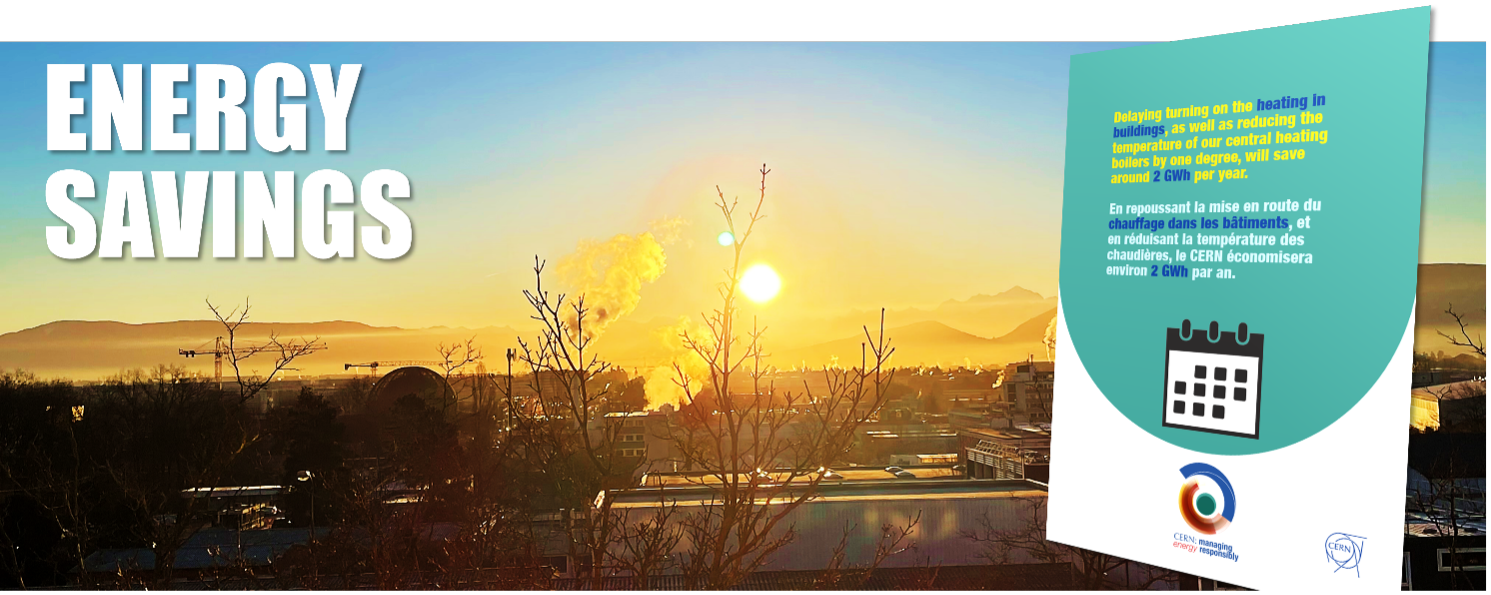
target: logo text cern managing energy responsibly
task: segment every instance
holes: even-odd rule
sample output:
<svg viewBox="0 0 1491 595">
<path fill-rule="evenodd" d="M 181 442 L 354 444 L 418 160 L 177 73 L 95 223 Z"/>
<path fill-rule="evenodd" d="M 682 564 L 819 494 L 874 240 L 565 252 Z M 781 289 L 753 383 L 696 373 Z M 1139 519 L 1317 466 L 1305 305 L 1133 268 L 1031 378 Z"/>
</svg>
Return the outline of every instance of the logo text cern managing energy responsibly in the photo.
<svg viewBox="0 0 1491 595">
<path fill-rule="evenodd" d="M 1230 526 L 1236 514 L 1237 499 L 1231 483 L 1219 469 L 1204 463 L 1192 463 L 1181 468 L 1184 480 L 1179 495 L 1179 505 L 1181 516 L 1190 528 L 1204 535 L 1215 535 Z M 1238 561 L 1238 555 L 1229 544 L 1211 539 L 1204 539 L 1182 532 L 1175 532 L 1173 547 L 1192 553 L 1198 553 Z"/>
</svg>

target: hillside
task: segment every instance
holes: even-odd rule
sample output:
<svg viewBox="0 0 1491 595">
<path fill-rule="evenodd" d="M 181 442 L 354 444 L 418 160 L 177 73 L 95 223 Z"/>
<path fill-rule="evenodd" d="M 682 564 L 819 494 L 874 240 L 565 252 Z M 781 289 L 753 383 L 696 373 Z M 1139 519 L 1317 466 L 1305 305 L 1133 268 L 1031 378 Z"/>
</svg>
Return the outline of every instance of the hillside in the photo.
<svg viewBox="0 0 1491 595">
<path fill-rule="evenodd" d="M 1027 320 L 1006 335 L 996 338 L 979 337 L 936 321 L 924 321 L 889 329 L 885 332 L 896 351 L 892 363 L 897 366 L 926 365 L 998 365 L 1032 356 L 1044 360 L 1045 348 L 1042 342 L 1046 328 L 1056 311 L 1052 309 Z M 806 364 L 816 366 L 832 362 L 836 356 L 841 364 L 859 362 L 863 335 L 818 344 L 798 349 L 773 353 L 772 364 L 783 366 Z"/>
<path fill-rule="evenodd" d="M 1431 352 L 1444 351 L 1447 356 L 1469 353 L 1469 349 L 1457 348 L 1436 332 L 1440 331 L 1459 337 L 1460 329 L 1451 316 L 1444 311 L 1451 306 L 1464 317 L 1470 336 L 1479 341 L 1486 333 L 1486 266 L 1478 264 L 1420 264 L 1416 308 L 1415 352 Z"/>
<path fill-rule="evenodd" d="M 150 368 L 159 365 L 182 365 L 193 371 L 211 375 L 214 361 L 210 355 L 187 358 L 179 355 L 178 349 L 212 349 L 214 338 L 224 333 L 217 321 L 183 321 L 137 324 L 106 321 L 59 321 L 0 336 L 0 369 L 24 368 L 46 377 L 93 379 L 107 377 L 125 369 Z M 479 344 L 493 345 L 487 350 L 497 359 L 517 334 L 509 327 L 404 329 L 396 327 L 376 327 L 355 322 L 333 321 L 308 323 L 245 323 L 238 332 L 239 342 L 263 342 L 274 332 L 283 340 L 319 338 L 328 348 L 296 361 L 297 373 L 306 375 L 343 374 L 343 364 L 379 360 L 437 360 L 437 345 L 463 342 L 474 337 Z M 266 370 L 273 364 L 273 356 L 262 355 L 246 361 L 247 368 Z"/>
<path fill-rule="evenodd" d="M 176 350 L 209 348 L 222 330 L 216 321 L 191 320 L 138 324 L 107 321 L 60 321 L 0 335 L 0 369 L 24 368 L 47 377 L 100 379 L 127 369 L 169 364 L 208 374 L 212 373 L 212 357 L 183 358 Z M 888 334 L 896 351 L 894 364 L 997 365 L 1031 356 L 1045 358 L 1043 339 L 1057 300 L 1016 286 L 1001 293 L 940 302 L 936 307 L 887 311 Z M 510 327 L 405 329 L 373 326 L 351 320 L 299 323 L 248 323 L 240 332 L 241 341 L 262 341 L 274 332 L 285 338 L 320 338 L 329 348 L 296 363 L 301 375 L 343 374 L 343 363 L 404 359 L 437 360 L 436 346 L 474 339 L 486 349 L 490 362 L 500 362 L 503 351 L 515 345 L 518 332 Z M 1456 356 L 1468 352 L 1452 345 L 1436 331 L 1459 335 L 1459 328 L 1444 310 L 1451 305 L 1464 316 L 1473 339 L 1486 336 L 1485 265 L 1427 264 L 1420 266 L 1417 309 L 1416 350 Z M 834 316 L 771 320 L 767 340 L 771 363 L 778 366 L 823 365 L 837 358 L 844 363 L 859 360 L 862 325 L 875 323 L 880 313 L 855 311 Z M 659 318 L 650 320 L 620 320 L 612 324 L 594 345 L 601 356 L 625 368 L 646 368 L 667 362 L 671 353 L 667 345 L 678 321 Z M 273 362 L 267 355 L 249 361 L 250 367 L 263 369 Z"/>
</svg>

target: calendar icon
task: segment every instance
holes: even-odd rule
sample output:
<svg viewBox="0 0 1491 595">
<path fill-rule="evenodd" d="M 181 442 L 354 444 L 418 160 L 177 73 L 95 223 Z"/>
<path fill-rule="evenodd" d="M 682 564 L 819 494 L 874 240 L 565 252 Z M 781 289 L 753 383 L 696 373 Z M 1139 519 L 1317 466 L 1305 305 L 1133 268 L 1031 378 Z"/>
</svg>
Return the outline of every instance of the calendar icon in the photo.
<svg viewBox="0 0 1491 595">
<path fill-rule="evenodd" d="M 1217 322 L 1213 321 L 1208 332 L 1192 331 L 1190 320 L 1185 320 L 1179 329 L 1167 328 L 1163 426 L 1256 439 L 1259 437 L 1261 375 L 1264 343 L 1264 334 L 1249 333 L 1246 323 L 1239 324 L 1237 332 L 1220 332 Z"/>
</svg>

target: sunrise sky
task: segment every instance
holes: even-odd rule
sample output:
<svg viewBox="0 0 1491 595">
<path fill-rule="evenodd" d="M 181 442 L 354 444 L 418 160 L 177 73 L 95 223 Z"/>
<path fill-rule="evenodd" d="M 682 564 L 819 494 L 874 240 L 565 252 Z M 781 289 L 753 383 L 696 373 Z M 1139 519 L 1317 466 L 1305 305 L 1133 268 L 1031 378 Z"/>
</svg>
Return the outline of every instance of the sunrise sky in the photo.
<svg viewBox="0 0 1491 595">
<path fill-rule="evenodd" d="M 653 222 L 680 216 L 686 223 L 667 253 L 665 274 L 644 289 L 633 318 L 693 315 L 710 305 L 729 252 L 715 241 L 723 227 L 713 207 L 714 186 L 753 202 L 762 161 L 770 166 L 766 214 L 747 263 L 768 262 L 781 274 L 782 294 L 758 310 L 786 320 L 871 308 L 927 305 L 1020 286 L 1048 295 L 1056 293 L 1068 57 L 1125 45 L 1064 43 L 925 44 L 101 44 L 0 46 L 0 71 L 8 76 L 0 105 L 0 278 L 0 334 L 61 319 L 152 321 L 204 318 L 203 297 L 229 303 L 251 295 L 259 320 L 348 320 L 405 327 L 523 325 L 527 319 L 519 289 L 530 286 L 534 254 L 557 262 L 582 242 L 647 231 Z M 101 198 L 83 203 L 99 218 L 108 170 L 296 170 L 339 169 L 356 180 L 371 169 L 398 169 L 411 179 L 415 198 L 398 203 L 414 222 L 414 249 L 402 260 L 316 261 L 298 247 L 295 261 L 60 260 L 47 251 L 43 228 L 61 223 L 45 208 L 44 184 L 51 173 L 69 167 L 90 172 Z M 47 154 L 45 136 L 45 72 L 47 63 L 228 63 L 252 74 L 269 62 L 320 63 L 364 65 L 349 125 L 349 151 L 331 156 L 320 149 L 320 113 L 310 97 L 311 151 L 291 156 L 266 154 L 250 140 L 248 153 L 175 155 L 144 153 Z M 1421 262 L 1485 262 L 1485 44 L 1433 44 L 1430 72 L 1428 162 Z"/>
</svg>

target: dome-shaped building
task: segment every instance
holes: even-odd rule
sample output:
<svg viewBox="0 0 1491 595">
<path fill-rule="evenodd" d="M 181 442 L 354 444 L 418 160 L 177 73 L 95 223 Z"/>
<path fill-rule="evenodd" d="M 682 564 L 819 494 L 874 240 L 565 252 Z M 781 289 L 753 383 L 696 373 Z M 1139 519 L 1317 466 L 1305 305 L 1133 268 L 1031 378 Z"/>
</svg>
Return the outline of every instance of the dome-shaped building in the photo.
<svg viewBox="0 0 1491 595">
<path fill-rule="evenodd" d="M 408 395 L 413 395 L 423 400 L 429 409 L 446 411 L 447 416 L 454 416 L 456 409 L 456 395 L 452 388 L 440 374 L 428 368 L 417 366 L 406 366 L 394 370 L 381 377 L 370 390 L 367 402 L 368 411 L 379 417 L 388 415 L 398 400 Z"/>
</svg>

